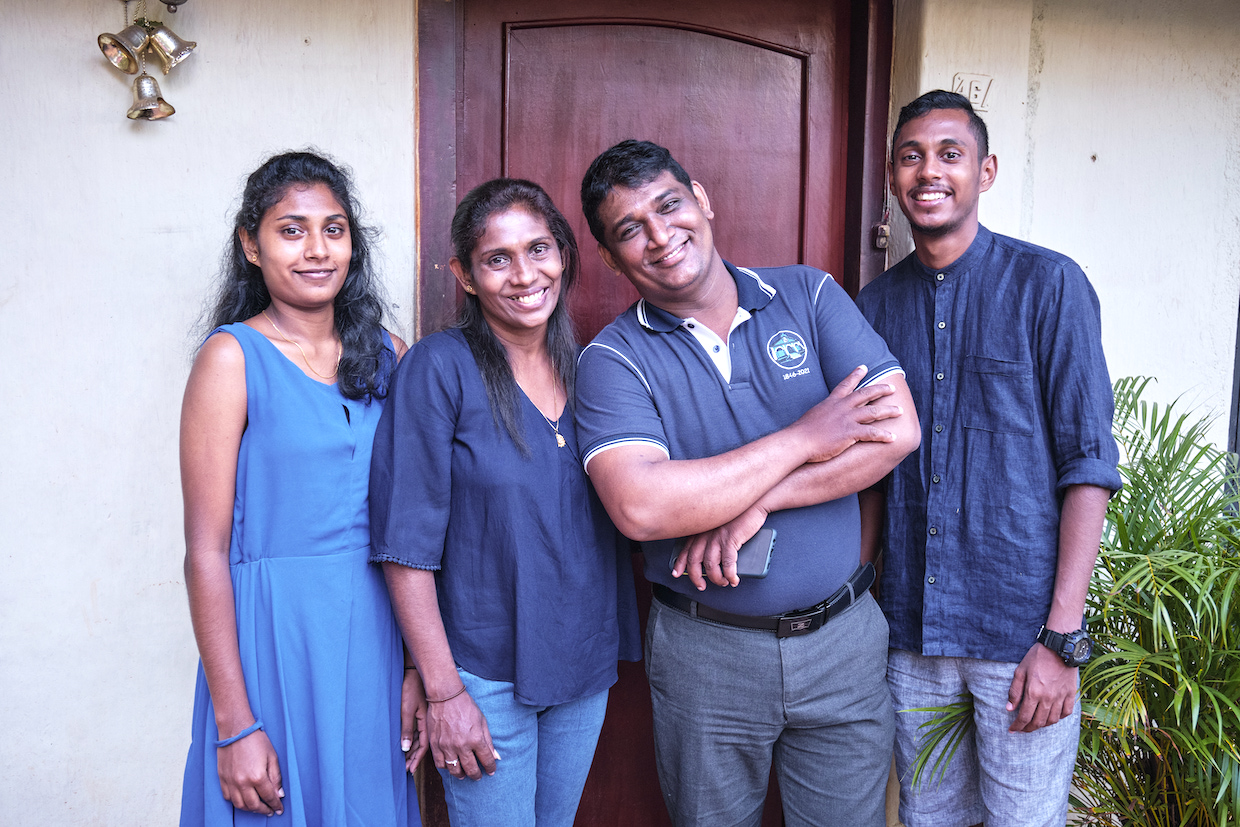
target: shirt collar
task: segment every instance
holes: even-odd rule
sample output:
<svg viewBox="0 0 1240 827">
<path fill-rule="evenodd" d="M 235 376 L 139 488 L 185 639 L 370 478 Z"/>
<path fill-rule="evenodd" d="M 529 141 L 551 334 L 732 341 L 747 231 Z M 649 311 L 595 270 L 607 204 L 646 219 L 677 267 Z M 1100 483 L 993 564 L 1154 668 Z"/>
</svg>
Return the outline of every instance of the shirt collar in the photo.
<svg viewBox="0 0 1240 827">
<path fill-rule="evenodd" d="M 736 284 L 739 306 L 752 313 L 765 307 L 776 294 L 776 290 L 760 278 L 755 271 L 745 268 L 737 268 L 725 260 L 724 264 Z M 682 319 L 648 302 L 644 299 L 639 299 L 636 307 L 637 319 L 642 326 L 652 331 L 665 333 L 673 331 L 681 325 Z"/>
<path fill-rule="evenodd" d="M 979 224 L 977 234 L 966 251 L 955 261 L 945 268 L 933 269 L 925 266 L 917 256 L 915 250 L 910 256 L 916 273 L 927 281 L 938 282 L 950 281 L 967 272 L 984 256 L 990 247 L 993 235 L 987 228 Z M 936 277 L 942 273 L 942 280 Z"/>
</svg>

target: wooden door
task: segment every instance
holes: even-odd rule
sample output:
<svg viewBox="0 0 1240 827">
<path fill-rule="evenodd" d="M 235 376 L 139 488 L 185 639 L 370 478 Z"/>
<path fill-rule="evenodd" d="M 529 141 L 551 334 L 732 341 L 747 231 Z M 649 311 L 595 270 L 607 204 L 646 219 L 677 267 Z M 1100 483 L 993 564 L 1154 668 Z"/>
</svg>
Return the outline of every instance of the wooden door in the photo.
<svg viewBox="0 0 1240 827">
<path fill-rule="evenodd" d="M 882 268 L 882 254 L 869 244 L 871 229 L 881 216 L 891 19 L 890 0 L 682 0 L 676 3 L 630 0 L 623 5 L 587 0 L 424 0 L 419 5 L 419 235 L 418 332 L 430 332 L 453 314 L 459 294 L 446 265 L 451 253 L 448 228 L 455 203 L 470 187 L 499 175 L 528 178 L 544 186 L 573 226 L 582 252 L 582 277 L 571 308 L 584 342 L 637 298 L 629 283 L 603 267 L 581 212 L 578 188 L 585 169 L 598 153 L 624 138 L 646 138 L 666 146 L 711 197 L 715 241 L 722 255 L 737 264 L 760 266 L 802 262 L 828 270 L 852 292 Z M 649 694 L 641 664 L 623 664 L 577 824 L 653 826 L 668 823 L 654 771 Z M 643 622 L 650 590 L 639 577 Z M 766 823 L 780 823 L 774 799 Z"/>
</svg>

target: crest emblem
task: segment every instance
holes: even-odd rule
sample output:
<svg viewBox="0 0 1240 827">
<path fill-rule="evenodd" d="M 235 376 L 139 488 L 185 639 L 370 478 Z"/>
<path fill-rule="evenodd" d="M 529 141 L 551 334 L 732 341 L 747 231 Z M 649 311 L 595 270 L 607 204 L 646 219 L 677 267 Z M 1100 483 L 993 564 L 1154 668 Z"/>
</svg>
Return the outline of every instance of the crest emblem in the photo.
<svg viewBox="0 0 1240 827">
<path fill-rule="evenodd" d="M 784 369 L 794 369 L 800 366 L 805 361 L 808 351 L 805 342 L 799 334 L 791 331 L 783 330 L 771 337 L 767 344 L 767 351 L 769 356 L 775 364 Z"/>
</svg>

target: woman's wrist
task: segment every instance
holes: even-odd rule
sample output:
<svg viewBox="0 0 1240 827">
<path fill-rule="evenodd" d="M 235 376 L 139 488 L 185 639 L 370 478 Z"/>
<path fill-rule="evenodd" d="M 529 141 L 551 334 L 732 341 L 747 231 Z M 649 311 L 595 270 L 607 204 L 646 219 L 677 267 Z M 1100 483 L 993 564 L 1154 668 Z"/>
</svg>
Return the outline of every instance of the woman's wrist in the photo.
<svg viewBox="0 0 1240 827">
<path fill-rule="evenodd" d="M 443 703 L 451 700 L 465 693 L 466 689 L 465 685 L 463 683 L 454 691 L 444 696 L 434 697 L 428 694 L 426 698 L 427 703 Z"/>
<path fill-rule="evenodd" d="M 263 729 L 263 724 L 259 719 L 255 721 L 235 734 L 221 739 L 215 742 L 216 747 L 220 748 L 228 746 L 246 737 L 256 731 Z"/>
<path fill-rule="evenodd" d="M 215 717 L 217 730 L 221 738 L 232 736 L 249 726 L 256 721 L 257 717 L 247 705 L 244 709 L 232 710 L 221 710 L 217 708 Z"/>
</svg>

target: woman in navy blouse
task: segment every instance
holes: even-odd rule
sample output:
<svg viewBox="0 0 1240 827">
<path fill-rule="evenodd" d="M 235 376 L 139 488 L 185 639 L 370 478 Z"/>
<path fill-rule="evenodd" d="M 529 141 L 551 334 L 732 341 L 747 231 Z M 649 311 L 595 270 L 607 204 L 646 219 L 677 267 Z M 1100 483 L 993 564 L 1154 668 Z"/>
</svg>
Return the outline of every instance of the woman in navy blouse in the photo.
<svg viewBox="0 0 1240 827">
<path fill-rule="evenodd" d="M 571 825 L 594 753 L 618 659 L 639 658 L 631 567 L 622 543 L 582 470 L 572 414 L 577 347 L 565 299 L 579 271 L 579 253 L 570 226 L 542 189 L 528 180 L 496 179 L 473 189 L 459 205 L 451 227 L 455 254 L 449 267 L 467 294 L 454 327 L 419 340 L 400 364 L 376 435 L 371 476 L 372 560 L 382 562 L 395 609 L 427 693 L 426 727 L 453 824 Z"/>
</svg>

